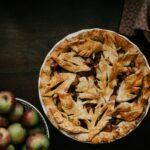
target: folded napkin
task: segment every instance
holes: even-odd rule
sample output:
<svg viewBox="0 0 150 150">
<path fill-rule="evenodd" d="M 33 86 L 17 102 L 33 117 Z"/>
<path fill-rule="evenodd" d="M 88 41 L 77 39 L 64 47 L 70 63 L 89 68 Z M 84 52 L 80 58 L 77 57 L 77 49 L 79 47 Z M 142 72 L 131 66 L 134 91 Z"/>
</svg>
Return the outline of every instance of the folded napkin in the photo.
<svg viewBox="0 0 150 150">
<path fill-rule="evenodd" d="M 148 1 L 146 0 L 124 0 L 124 4 L 122 16 L 120 24 L 119 31 L 120 33 L 125 35 L 128 36 L 133 36 L 137 33 L 134 31 L 138 30 L 149 31 L 148 22 Z"/>
</svg>

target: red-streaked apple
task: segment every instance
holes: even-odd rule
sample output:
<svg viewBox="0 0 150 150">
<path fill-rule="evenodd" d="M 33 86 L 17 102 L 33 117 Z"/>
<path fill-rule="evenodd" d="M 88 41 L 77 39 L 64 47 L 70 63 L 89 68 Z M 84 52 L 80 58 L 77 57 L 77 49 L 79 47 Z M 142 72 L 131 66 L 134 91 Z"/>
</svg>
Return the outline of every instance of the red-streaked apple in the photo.
<svg viewBox="0 0 150 150">
<path fill-rule="evenodd" d="M 36 133 L 34 134 L 33 134 L 27 138 L 26 146 L 28 150 L 37 150 L 41 149 L 44 150 L 48 150 L 49 149 L 49 145 L 50 145 L 48 137 L 44 134 L 42 133 Z"/>
<path fill-rule="evenodd" d="M 5 146 L 9 146 L 7 145 L 11 142 L 11 138 L 10 134 L 8 130 L 4 128 L 0 128 L 0 149 L 3 149 L 7 147 Z"/>
<path fill-rule="evenodd" d="M 23 125 L 26 127 L 32 127 L 38 124 L 39 122 L 39 116 L 37 112 L 33 109 L 28 109 L 30 110 L 26 110 L 23 116 L 22 121 Z"/>
</svg>

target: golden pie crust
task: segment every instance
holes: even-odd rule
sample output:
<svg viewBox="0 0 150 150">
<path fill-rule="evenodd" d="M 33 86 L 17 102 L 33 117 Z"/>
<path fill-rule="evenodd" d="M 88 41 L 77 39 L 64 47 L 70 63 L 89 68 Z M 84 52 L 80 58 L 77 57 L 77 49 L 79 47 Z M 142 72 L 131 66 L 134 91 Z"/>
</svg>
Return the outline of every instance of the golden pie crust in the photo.
<svg viewBox="0 0 150 150">
<path fill-rule="evenodd" d="M 145 58 L 138 48 L 126 38 L 114 32 L 106 30 L 96 29 L 92 29 L 90 30 L 84 30 L 73 36 L 69 36 L 58 43 L 47 56 L 41 68 L 39 80 L 39 92 L 41 101 L 48 117 L 51 123 L 58 129 L 66 135 L 74 139 L 82 142 L 97 143 L 111 142 L 125 136 L 135 128 L 137 127 L 145 115 L 149 106 L 150 86 L 150 70 Z"/>
</svg>

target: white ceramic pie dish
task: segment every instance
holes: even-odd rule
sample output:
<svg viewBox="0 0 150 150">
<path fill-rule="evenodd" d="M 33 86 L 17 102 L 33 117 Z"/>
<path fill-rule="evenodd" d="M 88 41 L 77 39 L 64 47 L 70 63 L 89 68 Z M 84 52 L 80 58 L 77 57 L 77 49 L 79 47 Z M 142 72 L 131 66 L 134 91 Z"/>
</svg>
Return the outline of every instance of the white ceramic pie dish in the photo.
<svg viewBox="0 0 150 150">
<path fill-rule="evenodd" d="M 47 58 L 55 48 L 57 46 L 66 39 L 69 39 L 76 36 L 81 33 L 93 30 L 103 30 L 105 29 L 94 28 L 92 29 L 86 29 L 78 31 L 74 33 L 72 33 L 68 35 L 54 45 L 48 53 L 41 67 L 40 71 L 40 73 L 42 69 L 45 64 L 45 63 L 47 59 Z M 148 112 L 150 104 L 150 97 L 148 100 L 148 104 L 144 113 L 140 120 L 134 129 L 132 129 L 124 136 L 126 136 L 130 133 L 136 128 L 139 126 L 142 121 L 146 116 Z M 136 45 L 129 40 L 124 36 L 119 34 L 119 35 L 128 41 L 138 49 L 141 54 L 142 54 L 147 66 L 149 69 L 150 71 L 150 67 L 146 58 L 144 55 Z M 40 89 L 38 89 L 40 102 L 44 111 L 44 112 L 46 115 L 47 117 L 47 111 L 44 105 L 40 91 Z M 75 139 L 69 134 L 68 134 L 62 130 L 60 128 L 59 131 L 60 131 L 65 135 L 70 138 L 74 139 L 74 140 L 78 140 L 76 139 Z M 40 86 L 40 77 L 38 81 L 38 86 Z M 52 122 L 50 122 L 54 125 L 53 126 L 57 128 L 55 124 Z M 105 30 L 105 31 L 114 32 L 114 31 L 109 30 Z M 84 143 L 88 143 L 92 144 L 94 143 L 86 142 L 82 142 Z M 121 136 L 120 138 L 116 138 L 118 139 L 122 138 Z M 115 139 L 114 141 L 116 141 Z"/>
</svg>

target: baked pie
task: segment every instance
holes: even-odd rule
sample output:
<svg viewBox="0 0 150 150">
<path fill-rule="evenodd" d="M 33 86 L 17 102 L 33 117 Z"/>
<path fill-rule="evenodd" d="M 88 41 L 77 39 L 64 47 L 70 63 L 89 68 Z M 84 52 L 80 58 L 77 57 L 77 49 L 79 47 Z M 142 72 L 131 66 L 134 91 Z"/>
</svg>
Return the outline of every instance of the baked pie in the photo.
<svg viewBox="0 0 150 150">
<path fill-rule="evenodd" d="M 146 60 L 138 48 L 126 38 L 114 32 L 106 30 L 96 29 L 89 30 L 83 30 L 67 37 L 55 45 L 51 52 L 47 56 L 41 68 L 39 80 L 39 93 L 42 104 L 51 123 L 58 129 L 66 135 L 76 140 L 83 142 L 96 143 L 111 142 L 116 140 L 125 136 L 135 128 L 137 127 L 145 115 L 149 106 L 150 86 L 150 72 L 148 64 Z"/>
</svg>

